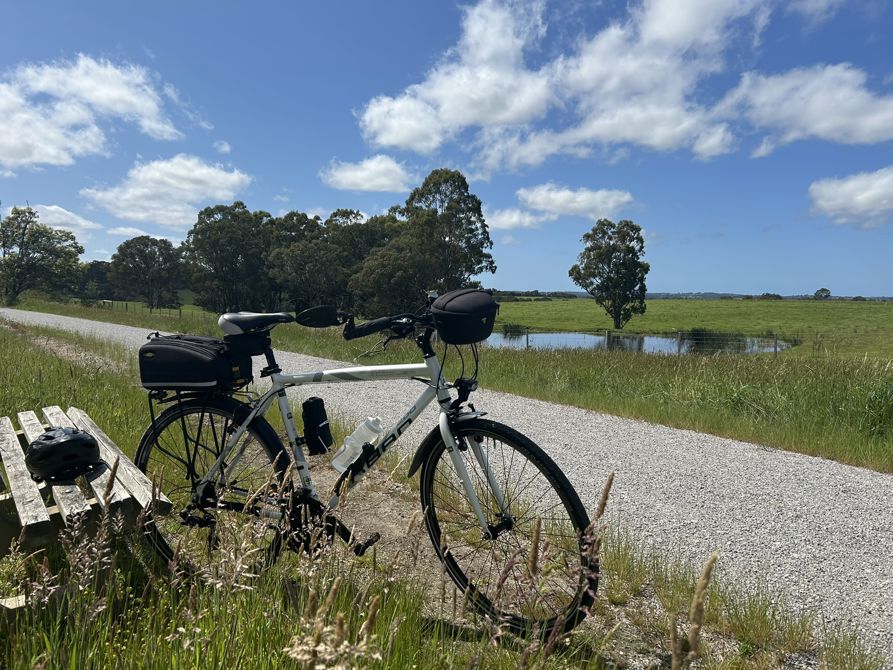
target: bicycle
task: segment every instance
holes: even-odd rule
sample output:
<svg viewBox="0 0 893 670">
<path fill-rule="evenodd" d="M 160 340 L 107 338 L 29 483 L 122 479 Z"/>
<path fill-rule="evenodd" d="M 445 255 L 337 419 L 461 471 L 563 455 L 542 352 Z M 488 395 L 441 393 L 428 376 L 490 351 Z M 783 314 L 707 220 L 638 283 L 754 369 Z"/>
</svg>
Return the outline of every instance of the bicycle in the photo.
<svg viewBox="0 0 893 670">
<path fill-rule="evenodd" d="M 372 468 L 432 401 L 439 403 L 439 421 L 418 446 L 408 468 L 408 479 L 418 474 L 423 520 L 436 554 L 454 583 L 477 611 L 520 635 L 547 635 L 572 629 L 587 613 L 598 585 L 598 563 L 587 512 L 566 476 L 543 450 L 518 431 L 484 417 L 468 400 L 477 386 L 478 348 L 471 342 L 476 370 L 466 378 L 463 370 L 453 383 L 447 382 L 431 339 L 436 331 L 444 342 L 483 340 L 493 330 L 479 319 L 435 320 L 432 295 L 420 314 L 399 314 L 356 324 L 353 316 L 324 306 L 292 314 L 224 314 L 219 318 L 228 347 L 265 356 L 266 364 L 260 374 L 272 382 L 268 391 L 237 400 L 235 391 L 218 388 L 150 392 L 150 402 L 173 403 L 152 420 L 138 447 L 135 462 L 174 503 L 173 514 L 153 520 L 152 542 L 167 561 L 175 557 L 207 572 L 245 548 L 258 555 L 258 569 L 273 563 L 282 548 L 313 550 L 315 524 L 321 524 L 325 536 L 339 536 L 361 556 L 379 537 L 358 540 L 334 514 L 343 495 Z M 340 475 L 327 502 L 315 490 L 304 453 L 305 440 L 297 431 L 286 391 L 288 387 L 337 382 L 353 382 L 412 379 L 425 386 L 420 396 L 375 445 L 364 443 L 361 455 Z M 343 326 L 346 341 L 385 332 L 384 347 L 392 340 L 412 338 L 422 354 L 424 363 L 364 366 L 290 374 L 279 369 L 268 336 L 274 326 L 295 321 L 307 327 Z M 288 441 L 287 449 L 264 415 L 276 401 Z"/>
</svg>

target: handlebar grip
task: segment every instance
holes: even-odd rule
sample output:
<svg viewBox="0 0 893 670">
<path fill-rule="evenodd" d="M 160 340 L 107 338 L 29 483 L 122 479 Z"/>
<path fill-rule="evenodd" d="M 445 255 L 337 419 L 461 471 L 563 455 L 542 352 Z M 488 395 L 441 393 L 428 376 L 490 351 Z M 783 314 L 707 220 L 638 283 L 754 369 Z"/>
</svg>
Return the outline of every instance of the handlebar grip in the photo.
<svg viewBox="0 0 893 670">
<path fill-rule="evenodd" d="M 392 317 L 382 317 L 356 325 L 355 325 L 352 318 L 346 323 L 343 332 L 343 336 L 345 340 L 349 340 L 361 338 L 390 328 Z"/>
</svg>

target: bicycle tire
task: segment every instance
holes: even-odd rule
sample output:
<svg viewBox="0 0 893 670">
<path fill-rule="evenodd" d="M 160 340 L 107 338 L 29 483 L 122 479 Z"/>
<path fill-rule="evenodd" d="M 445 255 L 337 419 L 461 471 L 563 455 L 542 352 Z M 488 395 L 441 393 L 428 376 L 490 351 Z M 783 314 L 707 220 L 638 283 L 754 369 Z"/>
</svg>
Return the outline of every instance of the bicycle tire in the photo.
<svg viewBox="0 0 893 670">
<path fill-rule="evenodd" d="M 165 562 L 176 562 L 178 568 L 213 579 L 232 579 L 235 571 L 251 576 L 272 564 L 278 557 L 287 528 L 282 501 L 288 489 L 286 480 L 290 459 L 274 430 L 263 417 L 253 419 L 242 438 L 246 450 L 232 472 L 224 466 L 226 481 L 216 480 L 201 505 L 191 507 L 194 487 L 215 461 L 228 434 L 235 430 L 250 410 L 246 405 L 231 397 L 218 396 L 188 399 L 168 407 L 143 434 L 135 458 L 135 463 L 174 504 L 169 514 L 153 518 L 146 528 L 149 542 Z M 260 516 L 264 511 L 277 512 L 279 519 Z M 246 512 L 248 502 L 253 513 Z"/>
<path fill-rule="evenodd" d="M 497 524 L 500 509 L 471 450 L 469 440 L 478 440 L 514 519 L 512 528 L 493 539 L 485 538 L 442 438 L 433 448 L 421 469 L 420 494 L 427 531 L 446 572 L 478 613 L 519 635 L 544 638 L 573 629 L 586 615 L 593 602 L 598 582 L 598 560 L 590 554 L 589 517 L 575 490 L 557 465 L 533 441 L 510 427 L 488 420 L 476 418 L 461 422 L 453 429 L 460 451 L 489 524 Z M 538 565 L 531 565 L 534 518 L 540 518 L 540 540 L 537 544 Z M 512 469 L 520 468 L 519 477 L 527 471 L 528 477 L 516 485 L 509 480 Z"/>
</svg>

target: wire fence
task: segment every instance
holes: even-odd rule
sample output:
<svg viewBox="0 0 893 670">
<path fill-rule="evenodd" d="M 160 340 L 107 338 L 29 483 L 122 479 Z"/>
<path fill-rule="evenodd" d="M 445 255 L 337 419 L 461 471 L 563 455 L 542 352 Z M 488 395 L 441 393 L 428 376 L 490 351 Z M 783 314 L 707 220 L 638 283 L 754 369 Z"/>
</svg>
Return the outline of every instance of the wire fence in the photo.
<svg viewBox="0 0 893 670">
<path fill-rule="evenodd" d="M 186 316 L 202 311 L 193 307 L 161 307 L 151 308 L 141 302 L 133 301 L 103 300 L 98 300 L 82 298 L 78 300 L 81 306 L 127 312 L 157 314 L 173 317 L 183 318 L 185 313 Z"/>
</svg>

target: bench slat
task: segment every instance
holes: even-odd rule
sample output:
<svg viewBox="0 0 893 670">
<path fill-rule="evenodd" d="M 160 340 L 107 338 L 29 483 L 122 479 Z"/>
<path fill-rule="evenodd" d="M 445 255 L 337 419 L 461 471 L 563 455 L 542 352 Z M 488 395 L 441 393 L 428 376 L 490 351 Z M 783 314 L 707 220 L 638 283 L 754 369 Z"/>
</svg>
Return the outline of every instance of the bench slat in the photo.
<svg viewBox="0 0 893 670">
<path fill-rule="evenodd" d="M 74 516 L 88 513 L 90 508 L 82 491 L 74 482 L 60 482 L 51 485 L 52 494 L 61 515 L 66 524 L 70 524 Z M 18 419 L 28 443 L 38 438 L 45 430 L 35 413 L 31 411 L 17 413 Z"/>
<path fill-rule="evenodd" d="M 123 483 L 142 508 L 148 507 L 152 499 L 152 482 L 115 444 L 95 423 L 83 410 L 72 406 L 67 413 L 76 426 L 93 434 L 99 443 L 103 458 L 108 462 L 113 462 L 116 457 L 120 458 L 117 476 L 118 480 Z M 164 514 L 170 511 L 172 503 L 162 492 L 154 503 L 158 512 Z"/>
<path fill-rule="evenodd" d="M 88 474 L 85 478 L 93 492 L 99 506 L 105 506 L 105 493 L 110 480 L 110 469 L 115 459 L 108 460 L 103 457 L 108 466 Z M 121 482 L 116 480 L 112 486 L 109 499 L 110 511 L 115 511 L 132 502 L 131 497 Z M 52 406 L 41 409 L 49 425 L 64 427 L 77 428 L 70 418 L 57 406 Z"/>
<path fill-rule="evenodd" d="M 32 479 L 25 464 L 24 454 L 11 420 L 7 417 L 0 417 L 0 457 L 2 457 L 14 503 L 22 527 L 28 533 L 37 536 L 50 532 L 50 518 L 37 485 Z"/>
</svg>

